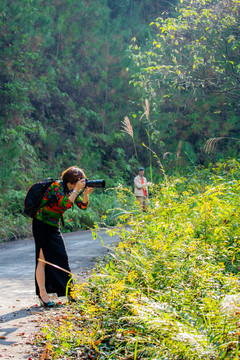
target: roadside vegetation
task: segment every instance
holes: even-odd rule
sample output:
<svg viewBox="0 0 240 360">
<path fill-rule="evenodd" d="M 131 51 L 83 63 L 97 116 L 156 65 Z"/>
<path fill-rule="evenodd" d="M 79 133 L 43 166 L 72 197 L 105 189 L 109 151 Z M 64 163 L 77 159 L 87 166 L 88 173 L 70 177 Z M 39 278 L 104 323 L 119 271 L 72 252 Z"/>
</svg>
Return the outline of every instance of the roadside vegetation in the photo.
<svg viewBox="0 0 240 360">
<path fill-rule="evenodd" d="M 238 157 L 240 133 L 239 120 L 239 85 L 240 67 L 239 22 L 240 0 L 188 0 L 151 0 L 88 0 L 84 1 L 66 0 L 47 2 L 43 0 L 2 0 L 0 4 L 0 159 L 0 239 L 7 240 L 30 235 L 30 221 L 23 217 L 23 202 L 27 189 L 34 183 L 49 177 L 58 178 L 67 167 L 74 165 L 83 167 L 89 179 L 105 178 L 108 189 L 116 186 L 120 183 L 130 188 L 139 165 L 145 167 L 148 180 L 155 183 L 162 182 L 162 173 L 157 170 L 154 153 L 158 155 L 167 174 L 187 173 L 189 168 L 201 165 L 208 166 L 209 162 L 215 163 L 221 159 Z M 103 193 L 96 192 L 92 197 L 90 209 L 78 219 L 74 211 L 67 218 L 65 232 L 90 227 L 106 214 L 106 225 L 114 225 L 115 213 L 108 213 L 107 209 L 119 206 L 111 192 Z M 203 152 L 204 143 L 213 138 L 218 149 L 214 154 Z"/>
<path fill-rule="evenodd" d="M 81 211 L 75 206 L 64 215 L 64 226 L 61 230 L 65 233 L 80 230 L 84 230 L 92 228 L 97 224 L 97 226 L 107 226 L 111 227 L 116 225 L 116 215 L 118 212 L 119 202 L 112 190 L 110 188 L 103 190 L 95 189 L 93 194 L 91 195 L 90 204 L 86 211 Z M 2 223 L 2 227 L 0 229 L 0 240 L 14 240 L 18 238 L 32 236 L 32 219 L 25 216 L 24 217 L 23 210 L 24 199 L 27 191 L 13 191 L 6 194 L 2 200 L 0 200 L 1 204 L 0 213 L 0 223 Z M 108 185 L 112 182 L 109 180 Z M 109 209 L 113 209 L 110 212 Z"/>
<path fill-rule="evenodd" d="M 60 306 L 50 317 L 36 338 L 36 342 L 43 351 L 41 359 L 57 359 L 140 360 L 227 359 L 236 360 L 240 358 L 239 339 L 239 268 L 240 264 L 239 203 L 240 177 L 239 146 L 240 135 L 239 116 L 240 53 L 239 28 L 240 0 L 140 0 L 54 0 L 50 2 L 43 0 L 1 0 L 0 12 L 0 241 L 31 236 L 31 220 L 23 216 L 23 204 L 27 189 L 34 183 L 48 177 L 59 178 L 63 170 L 74 164 L 83 168 L 89 179 L 106 179 L 106 189 L 93 191 L 88 210 L 79 212 L 74 208 L 65 215 L 65 232 L 92 228 L 96 237 L 98 227 L 109 227 L 109 232 L 118 236 L 119 242 L 109 255 L 100 261 L 86 284 L 77 282 L 74 291 L 77 302 L 68 306 Z M 146 178 L 151 182 L 148 212 L 140 212 L 133 193 L 133 180 L 140 166 L 145 167 Z"/>
<path fill-rule="evenodd" d="M 70 306 L 61 307 L 48 321 L 37 336 L 36 342 L 51 359 L 112 359 L 116 360 L 139 359 L 238 359 L 240 354 L 239 343 L 239 322 L 240 300 L 239 287 L 240 243 L 239 217 L 240 163 L 236 160 L 221 162 L 214 166 L 199 169 L 185 177 L 179 176 L 166 177 L 162 183 L 152 187 L 152 194 L 147 212 L 140 212 L 127 189 L 121 188 L 116 189 L 116 194 L 122 201 L 122 214 L 120 219 L 130 226 L 119 225 L 108 233 L 118 235 L 120 241 L 107 257 L 101 260 L 94 270 L 87 283 L 79 283 L 77 279 L 74 294 L 78 301 Z"/>
</svg>

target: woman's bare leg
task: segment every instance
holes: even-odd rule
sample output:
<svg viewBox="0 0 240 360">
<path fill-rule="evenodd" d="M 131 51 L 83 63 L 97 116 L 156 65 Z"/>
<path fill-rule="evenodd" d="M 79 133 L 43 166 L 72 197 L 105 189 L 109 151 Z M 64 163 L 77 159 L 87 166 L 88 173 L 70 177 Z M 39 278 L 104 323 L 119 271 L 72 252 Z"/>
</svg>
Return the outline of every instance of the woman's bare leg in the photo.
<svg viewBox="0 0 240 360">
<path fill-rule="evenodd" d="M 38 261 L 38 263 L 36 269 L 36 279 L 39 289 L 39 293 L 42 300 L 47 303 L 50 299 L 46 291 L 45 284 L 45 263 Z M 40 249 L 39 256 L 40 259 L 45 260 L 42 250 L 43 249 Z"/>
</svg>

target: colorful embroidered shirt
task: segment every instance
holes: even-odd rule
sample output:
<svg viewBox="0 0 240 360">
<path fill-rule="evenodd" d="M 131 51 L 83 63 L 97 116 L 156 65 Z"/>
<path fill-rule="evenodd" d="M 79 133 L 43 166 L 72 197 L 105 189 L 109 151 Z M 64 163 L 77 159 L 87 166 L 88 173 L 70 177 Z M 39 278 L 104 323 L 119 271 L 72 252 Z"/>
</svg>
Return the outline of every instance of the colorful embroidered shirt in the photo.
<svg viewBox="0 0 240 360">
<path fill-rule="evenodd" d="M 41 203 L 42 207 L 38 211 L 35 216 L 38 219 L 48 224 L 55 226 L 59 226 L 62 217 L 65 211 L 71 208 L 73 204 L 68 198 L 66 192 L 66 188 L 64 192 L 64 183 L 56 181 L 52 183 L 46 191 L 44 195 Z M 88 207 L 88 203 L 83 203 L 81 196 L 77 196 L 74 203 L 81 209 L 84 210 Z M 44 206 L 49 200 L 54 198 L 56 200 Z"/>
</svg>

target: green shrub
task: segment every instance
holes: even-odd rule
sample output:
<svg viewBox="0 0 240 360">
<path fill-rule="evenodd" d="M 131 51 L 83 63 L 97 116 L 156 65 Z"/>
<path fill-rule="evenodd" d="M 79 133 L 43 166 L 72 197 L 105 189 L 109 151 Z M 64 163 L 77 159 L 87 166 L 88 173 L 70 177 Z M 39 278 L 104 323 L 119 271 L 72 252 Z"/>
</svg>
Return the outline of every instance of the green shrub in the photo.
<svg viewBox="0 0 240 360">
<path fill-rule="evenodd" d="M 122 212 L 130 227 L 119 226 L 114 230 L 110 230 L 109 234 L 117 234 L 120 240 L 114 252 L 101 261 L 93 272 L 88 284 L 76 284 L 75 293 L 79 301 L 66 315 L 66 321 L 61 328 L 54 326 L 52 321 L 44 330 L 48 336 L 46 342 L 53 359 L 60 359 L 70 354 L 75 360 L 80 352 L 82 356 L 103 359 L 237 359 L 239 354 L 239 315 L 240 300 L 239 287 L 240 239 L 239 216 L 240 164 L 236 161 L 231 161 L 225 164 L 221 163 L 213 169 L 202 169 L 183 178 L 171 177 L 168 181 L 156 187 L 147 212 L 140 213 L 135 206 L 126 208 L 122 207 Z M 119 199 L 128 198 L 128 189 L 119 188 Z"/>
<path fill-rule="evenodd" d="M 111 188 L 107 190 L 102 190 L 94 189 L 93 193 L 90 197 L 89 206 L 86 210 L 82 211 L 75 205 L 64 214 L 64 221 L 65 225 L 62 229 L 63 232 L 69 232 L 81 230 L 91 229 L 96 226 L 101 227 L 115 226 L 119 218 L 122 214 L 122 209 L 125 205 L 126 209 L 129 202 L 132 202 L 133 195 L 130 189 L 128 190 L 127 195 L 123 194 L 125 188 L 123 187 L 122 193 L 118 189 L 117 193 L 115 188 Z M 5 197 L 1 199 L 0 222 L 1 229 L 0 232 L 0 239 L 5 240 L 21 237 L 26 237 L 31 236 L 31 220 L 23 215 L 24 200 L 26 195 L 26 191 L 11 190 L 11 191 L 5 193 Z"/>
</svg>

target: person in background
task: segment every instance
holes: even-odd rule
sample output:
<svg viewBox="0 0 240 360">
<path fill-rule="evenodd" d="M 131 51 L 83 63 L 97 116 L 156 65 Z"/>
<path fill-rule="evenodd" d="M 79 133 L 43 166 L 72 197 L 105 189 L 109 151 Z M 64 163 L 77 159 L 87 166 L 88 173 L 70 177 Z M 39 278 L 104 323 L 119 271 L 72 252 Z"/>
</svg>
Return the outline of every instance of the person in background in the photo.
<svg viewBox="0 0 240 360">
<path fill-rule="evenodd" d="M 71 273 L 68 258 L 64 241 L 60 228 L 60 223 L 65 211 L 71 208 L 74 204 L 84 211 L 87 208 L 89 200 L 89 195 L 94 189 L 85 186 L 85 175 L 82 169 L 74 166 L 71 166 L 62 173 L 62 181 L 56 181 L 52 183 L 46 191 L 42 200 L 41 207 L 33 218 L 32 229 L 35 242 L 36 256 L 36 268 L 35 275 L 36 293 L 39 297 L 41 305 L 45 307 L 51 307 L 55 305 L 53 301 L 50 300 L 49 293 L 55 293 L 59 296 L 65 296 L 70 278 L 72 277 L 68 274 Z M 78 194 L 82 190 L 84 191 L 82 197 Z M 56 267 L 60 267 L 67 271 L 63 271 Z M 53 198 L 54 202 L 48 203 Z"/>
<path fill-rule="evenodd" d="M 146 209 L 148 201 L 148 191 L 147 180 L 144 176 L 144 168 L 142 167 L 139 168 L 139 173 L 134 179 L 134 193 L 136 197 L 137 200 L 141 206 L 144 212 Z"/>
</svg>

